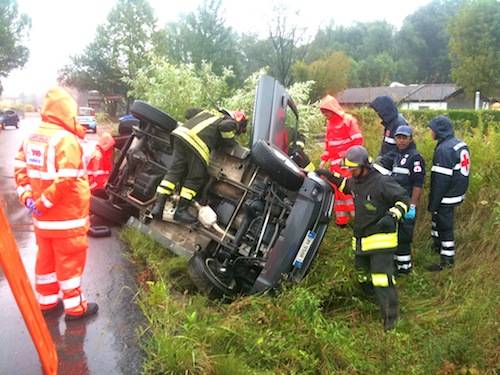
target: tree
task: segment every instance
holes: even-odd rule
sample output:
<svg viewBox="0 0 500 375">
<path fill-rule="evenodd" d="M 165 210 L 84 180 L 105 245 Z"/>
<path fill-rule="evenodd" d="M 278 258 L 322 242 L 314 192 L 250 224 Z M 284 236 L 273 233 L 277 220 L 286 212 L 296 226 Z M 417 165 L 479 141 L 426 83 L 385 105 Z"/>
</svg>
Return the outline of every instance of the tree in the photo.
<svg viewBox="0 0 500 375">
<path fill-rule="evenodd" d="M 389 85 L 396 77 L 396 64 L 393 58 L 388 53 L 384 53 L 377 55 L 372 55 L 356 64 L 355 69 L 355 78 L 361 86 L 382 86 Z"/>
<path fill-rule="evenodd" d="M 500 3 L 495 0 L 479 0 L 468 2 L 450 22 L 450 56 L 452 60 L 452 76 L 456 83 L 464 88 L 468 95 L 472 97 L 476 90 L 480 90 L 482 94 L 491 97 L 500 97 Z"/>
<path fill-rule="evenodd" d="M 330 55 L 315 61 L 309 64 L 302 62 L 296 63 L 293 68 L 295 81 L 306 81 L 311 80 L 315 82 L 310 98 L 314 101 L 328 93 L 333 95 L 342 90 L 348 87 L 348 83 L 352 62 L 350 58 L 343 52 L 335 52 Z"/>
<path fill-rule="evenodd" d="M 159 47 L 156 43 L 158 39 L 155 19 L 152 8 L 146 0 L 119 0 L 109 14 L 106 23 L 98 27 L 95 40 L 89 44 L 81 55 L 73 57 L 71 63 L 63 68 L 60 72 L 59 77 L 62 82 L 80 89 L 95 89 L 105 95 L 120 94 L 126 98 L 128 104 L 132 98 L 128 95 L 130 84 L 134 79 L 141 68 L 149 65 L 151 60 L 150 53 Z M 108 110 L 111 115 L 115 115 L 116 107 L 116 102 L 110 100 Z"/>
<path fill-rule="evenodd" d="M 396 60 L 401 61 L 398 80 L 410 83 L 418 82 L 429 83 L 448 82 L 450 78 L 450 69 L 451 65 L 448 54 L 448 46 L 449 36 L 447 27 L 450 20 L 464 2 L 464 0 L 435 0 L 420 8 L 404 20 L 402 27 L 396 38 Z M 416 69 L 405 69 L 405 65 L 413 65 Z"/>
<path fill-rule="evenodd" d="M 166 36 L 167 56 L 175 62 L 186 64 L 195 64 L 199 69 L 204 61 L 211 64 L 215 73 L 221 74 L 226 67 L 231 67 L 237 74 L 240 69 L 241 54 L 237 45 L 237 34 L 229 27 L 225 26 L 224 18 L 221 15 L 221 0 L 205 0 L 197 9 L 197 11 L 183 16 L 179 22 L 172 23 L 168 25 L 165 31 Z"/>
<path fill-rule="evenodd" d="M 31 28 L 31 20 L 27 15 L 18 13 L 17 0 L 0 0 L 0 78 L 5 77 L 14 69 L 23 67 L 27 61 L 29 56 L 29 50 L 24 44 Z M 0 95 L 3 90 L 0 81 Z"/>
</svg>

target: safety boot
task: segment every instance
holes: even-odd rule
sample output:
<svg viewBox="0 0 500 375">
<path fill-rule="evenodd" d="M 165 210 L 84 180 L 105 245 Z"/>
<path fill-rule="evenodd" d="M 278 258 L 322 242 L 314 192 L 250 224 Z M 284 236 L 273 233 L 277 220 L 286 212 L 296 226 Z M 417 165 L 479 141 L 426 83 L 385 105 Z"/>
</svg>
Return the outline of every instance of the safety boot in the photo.
<svg viewBox="0 0 500 375">
<path fill-rule="evenodd" d="M 151 215 L 154 219 L 158 220 L 162 220 L 164 208 L 168 195 L 164 194 L 159 194 L 156 199 L 155 203 L 152 210 L 151 211 Z"/>
<path fill-rule="evenodd" d="M 178 202 L 176 210 L 172 218 L 176 221 L 187 224 L 193 224 L 197 222 L 197 218 L 190 214 L 188 210 L 189 207 L 191 203 L 191 201 L 181 197 Z"/>
<path fill-rule="evenodd" d="M 83 314 L 77 315 L 72 315 L 66 314 L 65 319 L 67 321 L 71 321 L 83 319 L 92 316 L 96 314 L 98 310 L 98 306 L 97 303 L 93 303 L 91 302 L 87 304 L 87 309 Z"/>
</svg>

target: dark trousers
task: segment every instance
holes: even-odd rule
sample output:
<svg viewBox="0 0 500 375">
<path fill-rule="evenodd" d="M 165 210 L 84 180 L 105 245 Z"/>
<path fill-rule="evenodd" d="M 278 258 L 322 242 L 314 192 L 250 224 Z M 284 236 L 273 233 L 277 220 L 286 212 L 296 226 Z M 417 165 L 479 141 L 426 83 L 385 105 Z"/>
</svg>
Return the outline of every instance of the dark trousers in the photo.
<svg viewBox="0 0 500 375">
<path fill-rule="evenodd" d="M 393 252 L 388 253 L 365 255 L 355 255 L 355 266 L 358 271 L 358 281 L 363 284 L 371 282 L 373 285 L 378 304 L 379 304 L 384 322 L 389 321 L 393 321 L 397 319 L 398 311 L 398 298 L 395 286 Z"/>
<path fill-rule="evenodd" d="M 412 267 L 411 258 L 411 245 L 413 237 L 414 228 L 415 224 L 415 220 L 407 220 L 403 219 L 399 224 L 398 229 L 398 247 L 395 256 L 396 266 L 398 273 L 406 273 L 410 271 Z"/>
<path fill-rule="evenodd" d="M 175 138 L 174 143 L 174 148 L 172 162 L 167 173 L 163 179 L 174 184 L 180 183 L 182 186 L 199 193 L 205 182 L 207 175 L 207 168 L 199 156 L 183 142 Z"/>
<path fill-rule="evenodd" d="M 454 264 L 455 248 L 453 228 L 454 222 L 454 210 L 455 206 L 451 206 L 441 205 L 437 211 L 432 214 L 432 225 L 431 234 L 433 241 L 434 248 L 439 251 L 441 259 L 441 263 L 448 264 Z"/>
</svg>

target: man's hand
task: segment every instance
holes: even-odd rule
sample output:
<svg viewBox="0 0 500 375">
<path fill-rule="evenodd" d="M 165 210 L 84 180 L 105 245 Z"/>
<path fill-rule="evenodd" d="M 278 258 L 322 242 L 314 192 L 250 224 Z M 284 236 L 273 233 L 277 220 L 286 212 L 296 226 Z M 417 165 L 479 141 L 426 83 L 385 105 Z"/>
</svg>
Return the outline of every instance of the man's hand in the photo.
<svg viewBox="0 0 500 375">
<path fill-rule="evenodd" d="M 319 168 L 314 172 L 320 176 L 320 177 L 324 177 L 331 183 L 337 186 L 341 185 L 344 179 L 342 175 L 337 172 L 333 172 L 333 173 L 325 169 L 323 169 Z"/>
<path fill-rule="evenodd" d="M 28 197 L 25 202 L 25 206 L 29 211 L 32 215 L 38 216 L 42 214 L 41 213 L 36 207 L 36 204 L 32 197 Z"/>
</svg>

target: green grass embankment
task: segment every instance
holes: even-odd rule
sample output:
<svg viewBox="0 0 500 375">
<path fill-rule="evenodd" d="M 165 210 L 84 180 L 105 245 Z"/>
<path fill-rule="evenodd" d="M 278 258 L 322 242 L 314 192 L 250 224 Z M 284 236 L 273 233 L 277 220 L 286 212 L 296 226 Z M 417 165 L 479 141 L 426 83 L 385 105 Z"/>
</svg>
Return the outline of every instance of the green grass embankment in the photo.
<svg viewBox="0 0 500 375">
<path fill-rule="evenodd" d="M 499 306 L 500 181 L 499 168 L 500 134 L 496 131 L 471 130 L 467 126 L 458 134 L 470 145 L 472 161 L 471 185 L 466 200 L 457 210 L 455 227 L 457 248 L 456 267 L 440 273 L 427 273 L 423 266 L 438 259 L 430 250 L 430 215 L 425 212 L 427 197 L 421 202 L 414 244 L 414 271 L 411 276 L 398 278 L 398 290 L 400 298 L 400 321 L 395 331 L 384 335 L 377 306 L 363 299 L 356 285 L 350 243 L 350 231 L 330 227 L 311 272 L 301 284 L 293 286 L 287 285 L 277 293 L 240 298 L 231 304 L 214 302 L 197 293 L 187 275 L 185 259 L 175 257 L 148 239 L 130 230 L 123 231 L 123 237 L 130 245 L 131 255 L 144 268 L 139 277 L 142 283 L 138 301 L 147 319 L 147 326 L 141 329 L 146 359 L 143 370 L 145 374 L 454 374 L 497 374 L 499 369 L 500 338 L 498 322 Z M 424 124 L 418 124 L 415 133 L 417 143 L 426 160 L 429 175 L 434 145 Z M 373 156 L 378 152 L 381 129 L 375 121 L 365 121 L 362 125 L 367 145 Z M 316 161 L 321 151 L 317 148 L 310 150 Z"/>
</svg>

